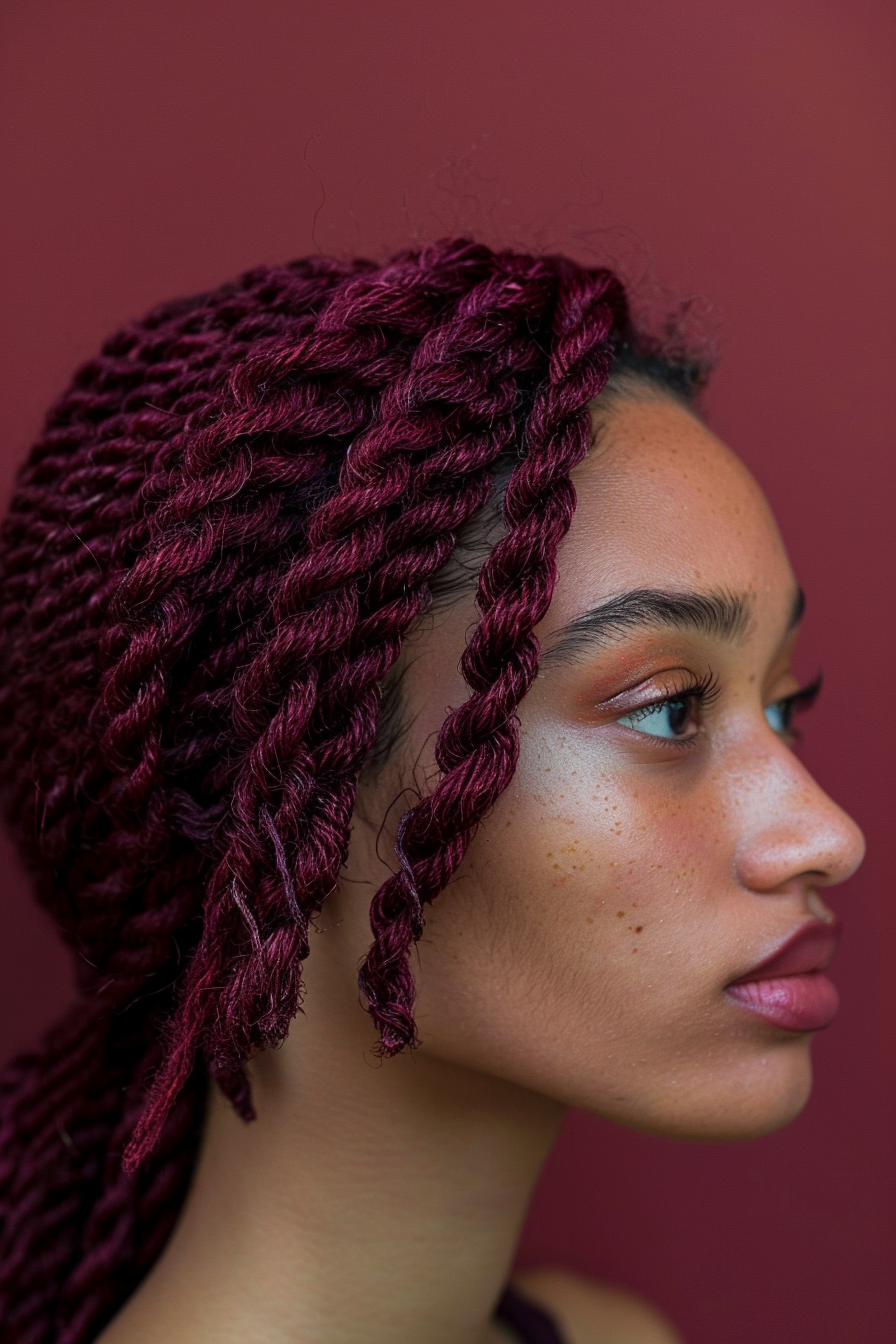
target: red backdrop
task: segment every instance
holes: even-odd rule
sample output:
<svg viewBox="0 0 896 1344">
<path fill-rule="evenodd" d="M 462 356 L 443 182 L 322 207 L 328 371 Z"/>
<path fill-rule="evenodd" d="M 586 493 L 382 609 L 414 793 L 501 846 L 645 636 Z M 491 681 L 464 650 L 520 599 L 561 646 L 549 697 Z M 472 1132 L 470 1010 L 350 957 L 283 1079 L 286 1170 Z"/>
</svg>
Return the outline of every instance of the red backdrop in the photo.
<svg viewBox="0 0 896 1344">
<path fill-rule="evenodd" d="M 4 492 L 49 400 L 112 327 L 163 298 L 213 285 L 259 260 L 280 260 L 316 249 L 372 253 L 461 229 L 493 241 L 567 249 L 583 259 L 615 259 L 644 284 L 706 297 L 725 355 L 710 397 L 710 420 L 755 470 L 777 511 L 808 601 L 803 668 L 825 668 L 826 692 L 808 727 L 808 763 L 866 830 L 870 854 L 860 875 L 834 899 L 847 927 L 837 973 L 845 1004 L 834 1026 L 816 1042 L 817 1087 L 805 1114 L 783 1132 L 740 1146 L 707 1146 L 655 1140 L 574 1114 L 540 1184 L 519 1252 L 523 1263 L 552 1261 L 628 1284 L 665 1304 L 693 1344 L 810 1340 L 815 1344 L 890 1344 L 896 1336 L 893 1173 L 894 905 L 891 892 L 892 628 L 892 455 L 894 412 L 893 6 L 885 0 L 754 0 L 748 5 L 652 0 L 446 0 L 332 3 L 220 0 L 7 0 L 3 13 L 3 381 L 2 484 Z M 20 1046 L 59 1011 L 71 992 L 67 962 L 5 853 L 0 961 L 0 1053 Z"/>
</svg>

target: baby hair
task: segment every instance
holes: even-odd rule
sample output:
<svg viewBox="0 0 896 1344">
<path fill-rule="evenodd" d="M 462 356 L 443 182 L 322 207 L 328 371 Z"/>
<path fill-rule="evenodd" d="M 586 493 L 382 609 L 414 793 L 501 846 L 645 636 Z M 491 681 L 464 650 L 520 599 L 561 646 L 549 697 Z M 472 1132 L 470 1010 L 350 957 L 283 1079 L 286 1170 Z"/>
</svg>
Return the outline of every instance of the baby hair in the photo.
<svg viewBox="0 0 896 1344">
<path fill-rule="evenodd" d="M 300 1006 L 309 929 L 346 863 L 359 771 L 388 756 L 397 689 L 390 675 L 407 634 L 456 570 L 460 544 L 498 507 L 503 531 L 474 574 L 479 621 L 459 659 L 471 696 L 445 717 L 434 748 L 440 776 L 432 792 L 402 813 L 396 834 L 397 871 L 375 891 L 370 910 L 372 942 L 358 981 L 385 1057 L 417 1044 L 411 953 L 424 928 L 424 908 L 449 884 L 478 826 L 512 778 L 518 756 L 518 707 L 539 669 L 535 627 L 552 600 L 558 548 L 576 508 L 570 472 L 591 447 L 591 400 L 635 378 L 688 401 L 705 376 L 700 361 L 634 327 L 623 285 L 611 271 L 452 238 L 376 262 L 318 257 L 253 270 L 212 292 L 162 305 L 113 336 L 75 376 L 20 470 L 0 538 L 0 786 L 5 816 L 38 895 L 74 954 L 78 1001 L 37 1047 L 17 1055 L 0 1077 L 0 1334 L 16 1344 L 88 1344 L 152 1266 L 170 1232 L 192 1174 L 211 1077 L 246 1121 L 254 1116 L 244 1062 L 284 1039 Z"/>
</svg>

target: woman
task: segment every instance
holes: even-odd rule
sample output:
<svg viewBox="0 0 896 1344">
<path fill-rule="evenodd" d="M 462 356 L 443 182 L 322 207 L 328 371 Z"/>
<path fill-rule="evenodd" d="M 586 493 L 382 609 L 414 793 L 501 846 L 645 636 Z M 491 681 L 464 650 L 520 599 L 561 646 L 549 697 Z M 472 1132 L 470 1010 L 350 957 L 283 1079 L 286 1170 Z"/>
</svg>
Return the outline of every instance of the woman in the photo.
<svg viewBox="0 0 896 1344">
<path fill-rule="evenodd" d="M 254 271 L 210 294 L 164 306 L 112 338 L 57 405 L 20 478 L 3 534 L 3 776 L 7 815 L 43 900 L 75 950 L 82 1000 L 39 1049 L 12 1062 L 3 1078 L 4 1336 L 26 1344 L 198 1344 L 225 1340 L 441 1344 L 509 1340 L 662 1341 L 678 1336 L 646 1303 L 559 1273 L 506 1278 L 528 1198 L 565 1110 L 573 1104 L 654 1133 L 728 1140 L 762 1134 L 793 1119 L 809 1096 L 811 1038 L 836 1012 L 836 992 L 823 971 L 837 946 L 837 923 L 820 890 L 847 878 L 862 860 L 862 835 L 792 754 L 792 716 L 816 695 L 789 668 L 803 599 L 758 485 L 693 409 L 706 369 L 671 336 L 653 341 L 631 321 L 622 284 L 608 271 L 450 240 L 376 264 L 315 259 Z"/>
</svg>

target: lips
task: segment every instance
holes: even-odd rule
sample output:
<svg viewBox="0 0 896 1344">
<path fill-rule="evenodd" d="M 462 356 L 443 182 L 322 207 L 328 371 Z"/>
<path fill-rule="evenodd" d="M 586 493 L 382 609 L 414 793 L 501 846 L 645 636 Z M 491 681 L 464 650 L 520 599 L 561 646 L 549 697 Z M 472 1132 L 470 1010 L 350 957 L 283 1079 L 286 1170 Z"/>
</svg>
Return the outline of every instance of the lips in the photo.
<svg viewBox="0 0 896 1344">
<path fill-rule="evenodd" d="M 841 927 L 838 921 L 826 922 L 815 920 L 799 929 L 781 945 L 744 975 L 728 984 L 725 992 L 733 1000 L 777 1026 L 794 1032 L 816 1031 L 830 1024 L 839 1006 L 838 990 L 823 972 L 836 952 L 841 937 Z"/>
</svg>

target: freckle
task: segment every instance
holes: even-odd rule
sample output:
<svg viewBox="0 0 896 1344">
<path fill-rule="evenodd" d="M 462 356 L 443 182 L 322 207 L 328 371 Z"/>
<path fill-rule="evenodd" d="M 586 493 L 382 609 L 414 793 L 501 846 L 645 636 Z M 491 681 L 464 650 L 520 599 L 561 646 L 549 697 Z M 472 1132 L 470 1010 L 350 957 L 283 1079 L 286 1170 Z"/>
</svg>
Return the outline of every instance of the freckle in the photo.
<svg viewBox="0 0 896 1344">
<path fill-rule="evenodd" d="M 556 862 L 552 865 L 552 870 L 556 870 L 560 868 L 560 864 Z"/>
<path fill-rule="evenodd" d="M 594 921 L 593 917 L 588 916 L 590 917 L 586 917 L 586 923 L 590 925 L 594 923 Z"/>
<path fill-rule="evenodd" d="M 633 947 L 632 949 L 632 953 L 636 953 L 638 951 L 637 947 Z"/>
<path fill-rule="evenodd" d="M 635 931 L 637 933 L 639 933 L 643 931 L 643 926 L 636 926 Z"/>
<path fill-rule="evenodd" d="M 555 856 L 554 855 L 553 851 L 550 851 L 546 853 L 546 857 L 552 858 Z"/>
<path fill-rule="evenodd" d="M 617 918 L 620 918 L 624 917 L 625 912 L 623 910 L 619 910 L 618 912 L 617 910 Z"/>
</svg>

